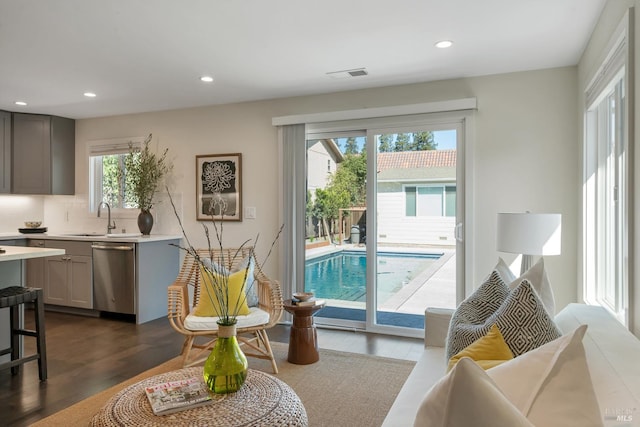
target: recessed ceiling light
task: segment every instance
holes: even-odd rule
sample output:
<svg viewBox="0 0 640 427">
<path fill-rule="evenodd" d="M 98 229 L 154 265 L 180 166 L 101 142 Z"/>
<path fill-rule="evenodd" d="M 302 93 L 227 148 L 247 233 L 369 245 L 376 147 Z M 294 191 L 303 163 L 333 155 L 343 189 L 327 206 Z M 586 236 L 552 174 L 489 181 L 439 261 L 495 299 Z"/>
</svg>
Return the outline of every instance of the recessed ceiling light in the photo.
<svg viewBox="0 0 640 427">
<path fill-rule="evenodd" d="M 86 97 L 90 97 L 92 98 L 98 96 L 94 93 L 90 92 L 85 92 L 84 95 Z"/>
<path fill-rule="evenodd" d="M 448 48 L 452 46 L 453 44 L 453 42 L 449 40 L 443 40 L 436 43 L 435 44 L 436 47 L 439 48 Z"/>
<path fill-rule="evenodd" d="M 27 106 L 27 103 L 23 101 L 15 101 L 15 105 L 23 106 Z"/>
<path fill-rule="evenodd" d="M 213 77 L 209 76 L 203 76 L 199 79 L 203 82 L 209 83 L 214 81 Z"/>
</svg>

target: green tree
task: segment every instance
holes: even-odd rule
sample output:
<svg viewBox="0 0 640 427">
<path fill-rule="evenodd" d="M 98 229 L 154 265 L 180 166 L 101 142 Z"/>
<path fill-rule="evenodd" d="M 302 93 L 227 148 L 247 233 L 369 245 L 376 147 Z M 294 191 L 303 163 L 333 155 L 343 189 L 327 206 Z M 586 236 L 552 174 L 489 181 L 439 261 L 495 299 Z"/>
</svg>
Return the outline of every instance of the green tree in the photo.
<svg viewBox="0 0 640 427">
<path fill-rule="evenodd" d="M 413 133 L 413 141 L 411 145 L 411 150 L 418 151 L 433 150 L 437 150 L 437 143 L 435 142 L 433 133 L 430 130 L 425 132 L 421 132 Z"/>
<path fill-rule="evenodd" d="M 339 216 L 340 209 L 345 209 L 354 206 L 360 206 L 365 205 L 366 199 L 366 152 L 359 154 L 352 154 L 346 155 L 344 160 L 339 164 L 336 171 L 330 178 L 329 183 L 325 189 L 316 189 L 315 198 L 312 209 L 312 214 L 321 221 L 324 233 L 334 236 L 336 228 L 336 221 L 341 220 Z"/>
<path fill-rule="evenodd" d="M 353 137 L 348 137 L 345 143 L 345 147 L 344 152 L 347 155 L 353 154 L 357 154 L 359 152 L 358 149 L 358 145 L 356 139 Z"/>
<path fill-rule="evenodd" d="M 393 136 L 389 134 L 382 134 L 384 135 L 380 135 L 379 142 L 379 146 L 378 148 L 379 152 L 389 152 L 393 151 Z"/>
<path fill-rule="evenodd" d="M 312 194 L 310 190 L 307 190 L 306 195 L 306 222 L 308 225 L 310 220 L 313 216 L 313 201 Z M 310 237 L 314 237 L 313 233 Z M 308 237 L 310 236 L 305 236 Z"/>
<path fill-rule="evenodd" d="M 118 179 L 119 161 L 119 155 L 106 155 L 102 157 L 102 172 L 103 180 L 102 184 L 103 190 L 103 201 L 114 207 L 121 207 L 119 201 L 119 195 L 121 191 L 121 186 Z"/>
<path fill-rule="evenodd" d="M 349 198 L 349 203 L 339 207 L 346 208 L 352 206 L 364 205 L 366 198 L 366 183 L 367 163 L 366 150 L 362 154 L 346 155 L 344 159 L 339 165 L 335 173 L 331 178 L 328 188 L 335 188 L 341 191 L 348 191 L 351 195 Z"/>
<path fill-rule="evenodd" d="M 339 208 L 342 207 L 345 197 L 348 200 L 349 195 L 342 193 L 336 188 L 331 188 L 323 189 L 317 188 L 315 194 L 315 198 L 313 206 L 313 212 L 314 216 L 320 219 L 323 230 L 322 235 L 333 235 L 334 226 L 333 225 L 339 214 Z"/>
<path fill-rule="evenodd" d="M 394 150 L 395 152 L 399 152 L 410 151 L 411 147 L 410 134 L 404 133 L 399 133 L 396 138 Z"/>
</svg>

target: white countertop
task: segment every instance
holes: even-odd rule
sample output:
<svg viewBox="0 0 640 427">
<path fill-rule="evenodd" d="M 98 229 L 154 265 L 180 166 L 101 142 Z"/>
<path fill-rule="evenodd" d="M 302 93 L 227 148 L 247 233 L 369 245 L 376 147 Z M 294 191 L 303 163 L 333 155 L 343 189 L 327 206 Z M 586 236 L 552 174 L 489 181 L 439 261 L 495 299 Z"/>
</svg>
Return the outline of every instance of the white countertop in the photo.
<svg viewBox="0 0 640 427">
<path fill-rule="evenodd" d="M 182 239 L 182 235 L 171 235 L 153 234 L 145 236 L 140 234 L 128 233 L 123 234 L 119 233 L 114 233 L 110 235 L 101 234 L 85 233 L 87 235 L 73 235 L 81 233 L 32 233 L 24 234 L 16 232 L 12 233 L 0 233 L 0 247 L 2 244 L 2 240 L 23 239 L 65 240 L 84 241 L 120 242 L 143 243 Z"/>
<path fill-rule="evenodd" d="M 61 255 L 65 254 L 65 249 L 45 248 L 22 247 L 18 246 L 0 246 L 6 253 L 0 253 L 0 261 L 7 261 L 18 260 L 50 256 Z"/>
</svg>

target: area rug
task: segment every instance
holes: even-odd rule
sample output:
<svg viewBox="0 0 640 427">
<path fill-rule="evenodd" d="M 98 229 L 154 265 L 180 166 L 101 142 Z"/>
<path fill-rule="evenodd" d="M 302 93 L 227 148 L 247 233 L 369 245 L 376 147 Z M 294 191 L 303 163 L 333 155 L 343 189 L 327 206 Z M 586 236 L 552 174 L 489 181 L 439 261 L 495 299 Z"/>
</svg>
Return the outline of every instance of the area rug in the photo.
<svg viewBox="0 0 640 427">
<path fill-rule="evenodd" d="M 279 370 L 275 376 L 291 386 L 301 399 L 307 412 L 310 426 L 331 426 L 368 427 L 381 425 L 396 396 L 410 373 L 415 363 L 410 361 L 320 349 L 320 361 L 309 365 L 297 365 L 287 362 L 287 344 L 272 343 Z M 116 393 L 129 385 L 158 374 L 181 368 L 181 358 L 174 358 L 133 378 L 99 393 L 32 425 L 39 427 L 45 426 L 60 427 L 87 425 L 93 415 Z M 270 362 L 249 357 L 249 367 L 272 374 Z"/>
</svg>

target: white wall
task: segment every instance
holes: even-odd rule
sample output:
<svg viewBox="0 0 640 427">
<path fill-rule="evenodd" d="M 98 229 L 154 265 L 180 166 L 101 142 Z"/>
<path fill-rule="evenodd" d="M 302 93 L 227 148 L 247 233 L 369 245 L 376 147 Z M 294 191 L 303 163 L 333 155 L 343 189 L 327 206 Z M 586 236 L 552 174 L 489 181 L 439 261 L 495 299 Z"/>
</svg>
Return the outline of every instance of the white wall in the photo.
<svg viewBox="0 0 640 427">
<path fill-rule="evenodd" d="M 81 120 L 76 123 L 77 159 L 76 190 L 80 197 L 87 192 L 87 172 L 85 146 L 87 140 L 146 135 L 151 132 L 162 147 L 168 147 L 175 164 L 174 193 L 181 194 L 186 229 L 196 246 L 204 244 L 201 229 L 195 220 L 195 155 L 202 154 L 241 152 L 243 156 L 243 205 L 257 207 L 257 218 L 225 226 L 225 245 L 237 244 L 259 232 L 263 250 L 269 245 L 278 227 L 278 208 L 277 133 L 271 122 L 272 117 L 308 113 L 409 104 L 473 97 L 477 97 L 478 109 L 475 120 L 474 173 L 474 233 L 471 240 L 474 263 L 469 279 L 476 285 L 487 274 L 499 255 L 495 250 L 496 212 L 509 211 L 558 212 L 563 214 L 563 255 L 548 258 L 547 265 L 559 308 L 576 300 L 576 227 L 578 207 L 577 181 L 579 162 L 578 123 L 576 111 L 577 95 L 577 67 L 562 68 L 419 84 L 192 109 Z M 277 260 L 272 259 L 266 272 L 277 277 Z M 165 221 L 161 230 L 175 230 L 175 225 Z M 508 261 L 514 258 L 502 253 Z"/>
</svg>

